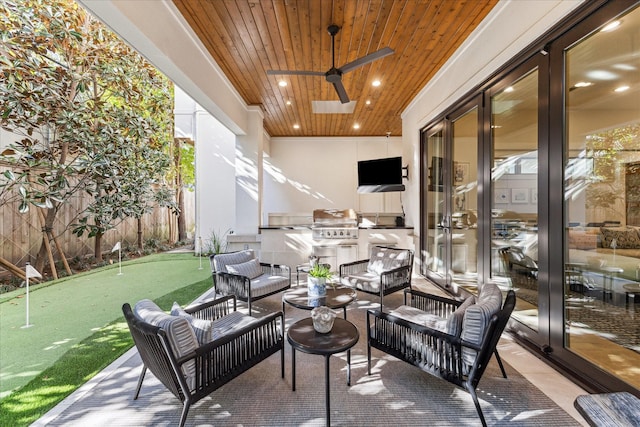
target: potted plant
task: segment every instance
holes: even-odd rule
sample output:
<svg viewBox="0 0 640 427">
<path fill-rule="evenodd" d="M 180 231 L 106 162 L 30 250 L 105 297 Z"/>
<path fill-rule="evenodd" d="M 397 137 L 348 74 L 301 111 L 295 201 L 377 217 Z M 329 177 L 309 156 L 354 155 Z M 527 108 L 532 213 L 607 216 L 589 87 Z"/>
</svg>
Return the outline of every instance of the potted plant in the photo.
<svg viewBox="0 0 640 427">
<path fill-rule="evenodd" d="M 326 283 L 328 279 L 331 279 L 332 275 L 330 268 L 327 264 L 317 263 L 311 267 L 308 274 L 308 292 L 309 296 L 322 296 L 326 295 Z"/>
</svg>

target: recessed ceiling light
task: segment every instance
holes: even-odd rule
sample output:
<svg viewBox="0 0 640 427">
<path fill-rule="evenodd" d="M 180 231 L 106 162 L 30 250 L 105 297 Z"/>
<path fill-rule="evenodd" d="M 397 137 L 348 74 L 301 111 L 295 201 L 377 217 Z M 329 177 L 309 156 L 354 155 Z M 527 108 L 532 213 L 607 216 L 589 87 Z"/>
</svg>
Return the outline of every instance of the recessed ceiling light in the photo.
<svg viewBox="0 0 640 427">
<path fill-rule="evenodd" d="M 619 87 L 614 90 L 616 92 L 623 92 L 629 89 L 631 87 L 624 85 Z"/>
<path fill-rule="evenodd" d="M 286 103 L 286 105 L 290 105 L 293 103 L 289 100 L 287 100 Z"/>
<path fill-rule="evenodd" d="M 621 22 L 617 20 L 608 24 L 604 27 L 603 27 L 601 31 L 604 32 L 612 31 L 618 27 L 621 23 Z"/>
<path fill-rule="evenodd" d="M 365 103 L 366 105 L 370 105 L 371 103 L 371 101 L 370 100 L 366 100 Z"/>
<path fill-rule="evenodd" d="M 294 124 L 293 127 L 295 129 L 299 129 L 300 127 L 300 125 L 298 124 Z"/>
<path fill-rule="evenodd" d="M 357 123 L 356 122 L 353 126 L 354 129 L 359 129 L 360 127 L 361 126 Z"/>
<path fill-rule="evenodd" d="M 283 80 L 279 81 L 278 85 L 281 87 L 283 87 L 287 86 L 287 82 Z"/>
<path fill-rule="evenodd" d="M 377 87 L 381 85 L 381 84 L 380 80 L 375 80 L 372 82 L 372 86 Z"/>
</svg>

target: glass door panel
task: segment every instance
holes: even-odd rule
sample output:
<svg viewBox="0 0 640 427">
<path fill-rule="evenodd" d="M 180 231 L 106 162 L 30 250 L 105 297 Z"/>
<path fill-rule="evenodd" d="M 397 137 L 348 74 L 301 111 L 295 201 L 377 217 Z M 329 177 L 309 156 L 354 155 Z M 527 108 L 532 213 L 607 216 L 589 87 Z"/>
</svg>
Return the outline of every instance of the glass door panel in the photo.
<svg viewBox="0 0 640 427">
<path fill-rule="evenodd" d="M 463 287 L 476 294 L 478 281 L 477 268 L 478 239 L 477 235 L 478 203 L 477 179 L 478 149 L 478 109 L 475 108 L 462 116 L 452 121 L 452 172 L 450 201 L 451 211 L 451 235 L 450 244 L 451 262 L 450 269 L 452 280 L 457 285 Z"/>
<path fill-rule="evenodd" d="M 518 298 L 513 317 L 533 330 L 538 331 L 538 232 L 537 228 L 538 206 L 538 71 L 534 70 L 491 97 L 491 123 L 493 168 L 491 174 L 492 193 L 491 230 L 491 278 L 505 289 L 514 289 Z"/>
<path fill-rule="evenodd" d="M 565 346 L 573 352 L 635 387 L 640 389 L 640 317 L 637 310 L 640 294 L 640 72 L 640 8 L 615 21 L 619 24 L 610 31 L 598 31 L 574 45 L 565 52 L 565 150 L 564 189 L 565 229 L 564 286 Z"/>
<path fill-rule="evenodd" d="M 434 133 L 427 135 L 425 163 L 425 182 L 424 202 L 426 209 L 426 216 L 424 220 L 427 235 L 424 243 L 425 247 L 422 259 L 424 260 L 425 275 L 434 275 L 446 282 L 446 253 L 443 249 L 446 237 L 443 223 L 445 211 L 444 201 L 444 141 L 442 128 Z"/>
</svg>

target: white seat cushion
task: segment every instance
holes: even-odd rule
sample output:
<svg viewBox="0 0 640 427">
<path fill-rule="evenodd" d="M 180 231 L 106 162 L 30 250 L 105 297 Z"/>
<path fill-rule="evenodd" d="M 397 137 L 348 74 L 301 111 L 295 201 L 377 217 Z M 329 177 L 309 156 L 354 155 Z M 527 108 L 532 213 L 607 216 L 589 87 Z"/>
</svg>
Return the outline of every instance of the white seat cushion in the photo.
<svg viewBox="0 0 640 427">
<path fill-rule="evenodd" d="M 368 272 L 355 273 L 341 278 L 341 282 L 343 285 L 351 287 L 369 292 L 378 293 L 380 290 L 380 275 L 377 273 L 366 271 Z"/>
</svg>

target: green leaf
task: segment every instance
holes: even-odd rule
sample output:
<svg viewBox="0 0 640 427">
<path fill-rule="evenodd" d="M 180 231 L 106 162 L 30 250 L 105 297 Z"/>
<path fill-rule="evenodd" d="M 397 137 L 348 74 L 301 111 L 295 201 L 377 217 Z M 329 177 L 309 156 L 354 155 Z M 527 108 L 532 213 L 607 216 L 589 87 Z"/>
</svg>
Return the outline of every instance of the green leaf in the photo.
<svg viewBox="0 0 640 427">
<path fill-rule="evenodd" d="M 74 30 L 70 30 L 72 31 L 69 31 L 69 34 L 73 36 L 76 40 L 81 41 L 83 40 L 82 34 Z"/>
</svg>

